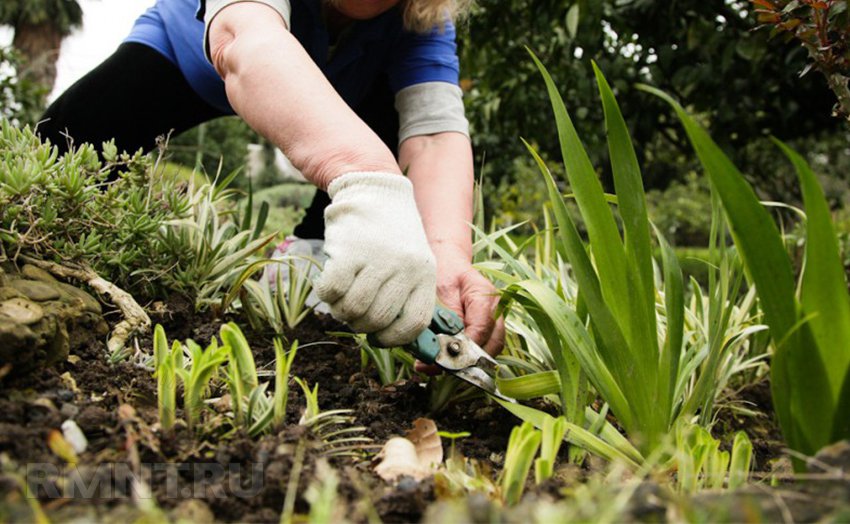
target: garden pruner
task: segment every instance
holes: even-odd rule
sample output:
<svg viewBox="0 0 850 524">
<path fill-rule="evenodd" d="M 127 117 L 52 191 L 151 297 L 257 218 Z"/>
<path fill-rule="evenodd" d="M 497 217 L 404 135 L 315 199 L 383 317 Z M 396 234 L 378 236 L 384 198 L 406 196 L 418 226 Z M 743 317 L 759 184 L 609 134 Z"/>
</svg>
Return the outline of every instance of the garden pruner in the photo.
<svg viewBox="0 0 850 524">
<path fill-rule="evenodd" d="M 429 328 L 425 329 L 417 338 L 405 348 L 424 364 L 435 364 L 444 370 L 504 401 L 516 402 L 516 400 L 501 394 L 492 375 L 496 372 L 497 361 L 488 354 L 465 334 L 463 321 L 456 313 L 440 305 L 436 305 Z"/>
</svg>

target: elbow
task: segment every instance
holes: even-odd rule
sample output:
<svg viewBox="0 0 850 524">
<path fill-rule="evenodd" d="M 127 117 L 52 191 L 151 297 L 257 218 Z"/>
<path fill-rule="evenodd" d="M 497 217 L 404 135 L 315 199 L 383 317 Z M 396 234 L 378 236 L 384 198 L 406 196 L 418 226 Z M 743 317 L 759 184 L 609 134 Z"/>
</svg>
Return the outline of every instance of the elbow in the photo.
<svg viewBox="0 0 850 524">
<path fill-rule="evenodd" d="M 209 41 L 209 53 L 212 64 L 219 76 L 226 81 L 229 74 L 235 69 L 233 48 L 236 41 L 236 34 L 234 30 L 226 24 L 216 25 L 215 30 L 210 30 Z"/>
</svg>

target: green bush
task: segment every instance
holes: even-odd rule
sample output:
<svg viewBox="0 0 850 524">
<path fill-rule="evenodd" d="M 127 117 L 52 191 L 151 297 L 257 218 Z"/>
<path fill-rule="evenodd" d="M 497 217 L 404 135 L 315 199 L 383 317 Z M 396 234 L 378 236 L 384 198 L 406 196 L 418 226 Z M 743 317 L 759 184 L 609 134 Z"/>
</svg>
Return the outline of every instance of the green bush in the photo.
<svg viewBox="0 0 850 524">
<path fill-rule="evenodd" d="M 650 217 L 653 222 L 670 242 L 677 246 L 704 246 L 708 243 L 711 226 L 711 202 L 710 191 L 707 180 L 693 172 L 689 172 L 683 181 L 674 181 L 664 190 L 652 190 L 647 192 L 647 204 Z"/>
<path fill-rule="evenodd" d="M 3 118 L 0 124 L 0 258 L 16 260 L 23 256 L 67 264 L 82 264 L 140 298 L 158 298 L 175 291 L 208 304 L 234 273 L 250 263 L 250 256 L 264 245 L 257 228 L 252 229 L 250 219 L 241 219 L 234 204 L 235 191 L 225 189 L 231 178 L 214 187 L 208 182 L 198 187 L 166 175 L 162 164 L 139 152 L 132 155 L 118 152 L 113 143 L 104 143 L 101 157 L 93 146 L 85 144 L 60 157 L 56 147 L 41 141 L 28 126 L 20 130 Z"/>
</svg>

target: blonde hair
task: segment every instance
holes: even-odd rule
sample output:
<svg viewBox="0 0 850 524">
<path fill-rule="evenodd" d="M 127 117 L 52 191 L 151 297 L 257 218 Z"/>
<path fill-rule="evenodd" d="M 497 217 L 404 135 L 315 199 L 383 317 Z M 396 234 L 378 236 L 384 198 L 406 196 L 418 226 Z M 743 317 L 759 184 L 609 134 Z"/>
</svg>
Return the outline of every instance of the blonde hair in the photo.
<svg viewBox="0 0 850 524">
<path fill-rule="evenodd" d="M 408 30 L 421 33 L 425 33 L 437 28 L 442 29 L 447 21 L 455 22 L 467 14 L 474 0 L 402 0 L 404 26 Z"/>
<path fill-rule="evenodd" d="M 426 33 L 436 29 L 442 30 L 447 22 L 456 22 L 466 16 L 474 0 L 401 0 L 399 7 L 403 13 L 403 22 L 406 30 L 421 33 Z M 337 5 L 340 0 L 325 0 L 328 4 Z"/>
</svg>

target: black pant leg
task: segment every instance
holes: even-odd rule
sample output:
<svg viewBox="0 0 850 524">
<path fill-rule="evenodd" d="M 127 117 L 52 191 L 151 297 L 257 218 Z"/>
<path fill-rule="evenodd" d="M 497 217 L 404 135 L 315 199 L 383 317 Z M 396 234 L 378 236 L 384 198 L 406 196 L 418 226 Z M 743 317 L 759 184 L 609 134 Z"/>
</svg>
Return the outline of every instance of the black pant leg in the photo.
<svg viewBox="0 0 850 524">
<path fill-rule="evenodd" d="M 140 43 L 123 43 L 109 58 L 70 87 L 48 107 L 37 129 L 43 139 L 48 139 L 63 152 L 67 151 L 69 140 L 75 144 L 90 143 L 99 149 L 102 142 L 114 138 L 119 151 L 153 150 L 157 137 L 171 133 L 178 134 L 208 120 L 225 115 L 201 99 L 190 86 L 176 65 L 152 48 Z"/>
<path fill-rule="evenodd" d="M 389 86 L 387 78 L 377 82 L 365 99 L 354 109 L 355 113 L 375 132 L 388 147 L 396 158 L 398 155 L 398 143 L 399 119 L 394 103 L 394 95 Z M 324 239 L 324 211 L 331 201 L 326 192 L 318 190 L 315 195 L 301 222 L 294 230 L 294 235 L 301 238 L 318 239 Z"/>
</svg>

